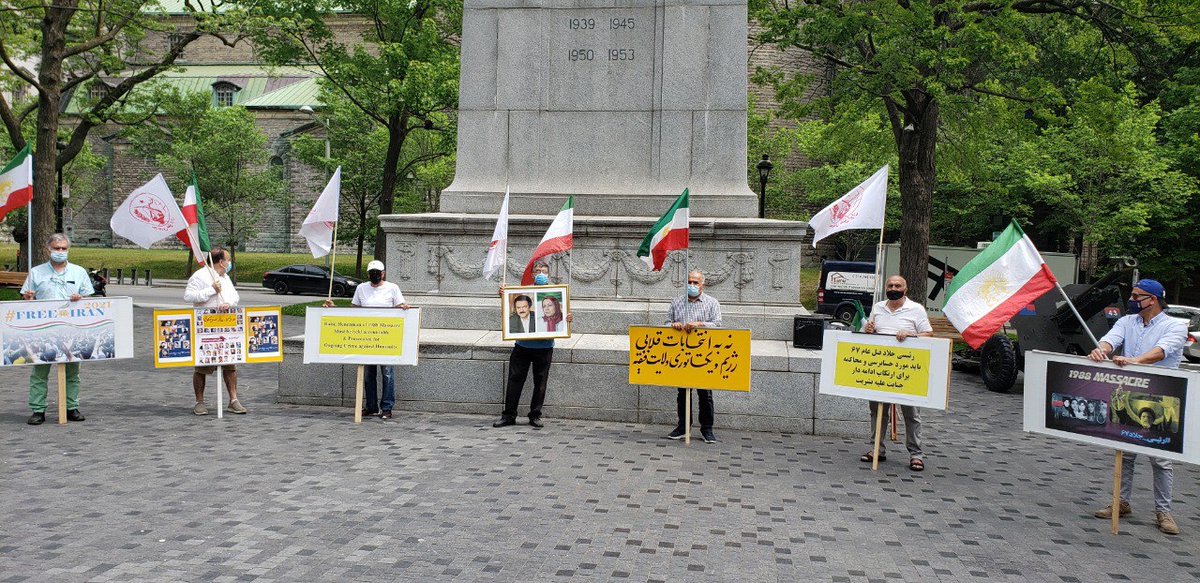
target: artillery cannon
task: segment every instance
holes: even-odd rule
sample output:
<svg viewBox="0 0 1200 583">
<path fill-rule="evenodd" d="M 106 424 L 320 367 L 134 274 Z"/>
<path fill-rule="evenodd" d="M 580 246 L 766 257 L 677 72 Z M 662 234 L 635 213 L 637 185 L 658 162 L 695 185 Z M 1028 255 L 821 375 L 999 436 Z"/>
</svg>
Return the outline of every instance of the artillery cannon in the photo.
<svg viewBox="0 0 1200 583">
<path fill-rule="evenodd" d="M 1018 371 L 1023 370 L 1024 362 L 1023 353 L 1027 350 L 1040 350 L 1086 356 L 1095 346 L 1059 292 L 1050 291 L 1015 316 L 1008 322 L 1017 333 L 1016 343 L 1003 331 L 990 338 L 979 350 L 978 363 L 982 380 L 989 391 L 1008 392 L 1015 383 Z M 1138 264 L 1134 258 L 1115 258 L 1112 270 L 1093 284 L 1070 284 L 1063 288 L 1096 339 L 1106 334 L 1123 314 L 1123 300 L 1129 295 L 1134 272 Z M 968 356 L 961 356 L 960 360 L 969 363 L 972 359 Z"/>
</svg>

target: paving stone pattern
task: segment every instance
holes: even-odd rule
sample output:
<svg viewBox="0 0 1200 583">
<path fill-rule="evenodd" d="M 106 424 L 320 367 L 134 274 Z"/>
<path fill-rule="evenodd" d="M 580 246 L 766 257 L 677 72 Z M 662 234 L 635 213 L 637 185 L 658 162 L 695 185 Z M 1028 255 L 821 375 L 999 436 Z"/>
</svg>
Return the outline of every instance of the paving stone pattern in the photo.
<svg viewBox="0 0 1200 583">
<path fill-rule="evenodd" d="M 857 461 L 866 441 L 719 430 L 717 445 L 662 440 L 667 427 L 548 419 L 546 429 L 490 427 L 491 417 L 403 413 L 390 422 L 372 418 L 355 427 L 348 409 L 274 405 L 275 365 L 242 366 L 241 390 L 249 415 L 194 417 L 188 370 L 153 370 L 144 337 L 149 315 L 138 309 L 138 359 L 84 366 L 81 403 L 87 422 L 26 427 L 26 370 L 1 369 L 0 456 L 0 581 L 399 581 L 592 580 L 645 581 L 1180 581 L 1200 578 L 1195 469 L 1177 463 L 1175 504 L 1183 535 L 1169 538 L 1154 528 L 1148 463 L 1140 460 L 1133 514 L 1116 537 L 1090 512 L 1105 502 L 1110 484 L 1113 452 L 1021 432 L 1018 395 L 988 394 L 973 376 L 955 373 L 950 412 L 925 412 L 928 470 L 910 473 L 898 443 L 876 474 Z M 553 377 L 551 391 L 569 390 L 569 379 Z"/>
</svg>

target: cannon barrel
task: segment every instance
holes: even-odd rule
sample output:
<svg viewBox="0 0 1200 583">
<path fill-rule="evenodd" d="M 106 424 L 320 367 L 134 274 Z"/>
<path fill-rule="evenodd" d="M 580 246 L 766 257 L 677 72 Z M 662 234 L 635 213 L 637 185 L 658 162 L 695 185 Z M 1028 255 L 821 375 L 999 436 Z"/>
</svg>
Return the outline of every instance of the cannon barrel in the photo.
<svg viewBox="0 0 1200 583">
<path fill-rule="evenodd" d="M 1122 290 L 1115 285 L 1123 276 L 1127 276 L 1137 265 L 1137 261 L 1131 258 L 1125 257 L 1114 261 L 1114 268 L 1098 280 L 1077 293 L 1068 293 L 1072 303 L 1085 321 L 1103 311 L 1105 307 L 1121 300 Z M 1060 306 L 1051 318 L 1055 325 L 1064 331 L 1076 331 L 1080 329 L 1080 324 L 1071 311 L 1070 306 L 1065 304 Z"/>
</svg>

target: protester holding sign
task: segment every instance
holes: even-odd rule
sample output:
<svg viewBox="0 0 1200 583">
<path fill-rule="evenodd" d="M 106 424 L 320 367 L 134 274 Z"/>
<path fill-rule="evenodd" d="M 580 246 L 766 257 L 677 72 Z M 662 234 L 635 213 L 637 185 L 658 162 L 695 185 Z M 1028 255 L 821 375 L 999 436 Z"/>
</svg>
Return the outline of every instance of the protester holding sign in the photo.
<svg viewBox="0 0 1200 583">
<path fill-rule="evenodd" d="M 367 266 L 369 285 L 358 285 L 351 302 L 353 306 L 368 308 L 391 308 L 395 307 L 405 310 L 410 308 L 397 284 L 385 281 L 385 265 L 381 260 L 371 260 Z M 395 404 L 394 365 L 369 365 L 364 368 L 364 391 L 365 395 L 363 416 L 380 415 L 382 419 L 391 419 L 393 415 L 392 410 Z M 382 377 L 382 391 L 377 394 L 377 369 L 381 369 L 378 375 Z M 333 299 L 326 299 L 323 306 L 327 308 L 334 307 Z"/>
<path fill-rule="evenodd" d="M 553 356 L 554 339 L 544 339 L 542 340 L 517 340 L 510 357 L 504 409 L 500 419 L 493 423 L 493 427 L 502 427 L 515 425 L 518 405 L 530 367 L 532 367 L 534 388 L 530 403 L 529 424 L 537 430 L 545 426 L 540 420 Z M 532 284 L 539 286 L 550 285 L 548 265 L 541 261 L 534 261 L 531 266 L 533 275 Z M 527 296 L 519 296 L 527 299 L 515 302 L 530 305 Z M 573 322 L 573 315 L 567 312 L 566 322 Z M 500 296 L 504 298 L 504 286 L 500 290 Z M 526 331 L 532 331 L 536 328 L 531 326 Z M 519 319 L 517 325 L 521 326 Z"/>
<path fill-rule="evenodd" d="M 1143 279 L 1136 283 L 1128 299 L 1126 309 L 1128 315 L 1120 318 L 1089 355 L 1092 361 L 1103 361 L 1109 358 L 1118 366 L 1133 364 L 1178 368 L 1188 334 L 1186 322 L 1168 316 L 1164 311 L 1167 306 L 1164 287 L 1157 280 Z M 1152 466 L 1156 524 L 1163 533 L 1174 535 L 1181 531 L 1171 513 L 1173 474 L 1172 460 L 1150 457 Z M 1121 516 L 1131 513 L 1130 501 L 1137 453 L 1125 452 L 1126 459 L 1122 465 L 1119 511 Z M 1112 504 L 1094 513 L 1097 518 L 1112 519 Z M 1112 356 L 1117 350 L 1121 350 L 1122 356 Z"/>
<path fill-rule="evenodd" d="M 678 330 L 690 333 L 697 328 L 721 328 L 722 320 L 720 302 L 713 297 L 703 293 L 705 278 L 701 271 L 690 271 L 687 277 L 687 288 L 686 295 L 673 300 L 668 310 L 666 324 Z M 716 439 L 712 430 L 715 416 L 711 390 L 697 389 L 702 437 L 705 443 L 715 443 Z M 682 439 L 687 433 L 687 426 L 692 423 L 687 411 L 688 389 L 680 388 L 677 391 L 677 409 L 678 421 L 677 426 L 667 437 L 674 440 Z"/>
<path fill-rule="evenodd" d="M 909 337 L 930 337 L 933 331 L 924 306 L 908 298 L 906 280 L 897 274 L 888 278 L 885 285 L 885 294 L 887 299 L 874 305 L 864 331 L 870 334 L 894 335 L 899 342 Z M 909 405 L 900 405 L 901 411 L 904 418 L 906 445 L 910 458 L 909 466 L 912 471 L 923 471 L 924 463 L 920 437 L 921 422 L 917 408 Z M 891 417 L 883 412 L 887 404 L 870 400 L 869 406 L 873 416 L 883 415 L 881 433 L 887 433 Z M 873 453 L 869 452 L 860 456 L 860 462 L 873 463 Z M 879 453 L 880 461 L 886 459 L 884 443 L 881 439 Z M 875 443 L 874 424 L 872 424 L 871 445 Z"/>
<path fill-rule="evenodd" d="M 190 277 L 184 293 L 184 300 L 191 303 L 198 308 L 212 308 L 227 309 L 238 305 L 240 297 L 227 273 L 233 268 L 226 251 L 220 248 L 213 248 L 210 253 L 210 264 L 200 268 Z M 216 371 L 217 366 L 198 366 L 194 368 L 193 385 L 196 401 L 193 411 L 194 415 L 207 415 L 208 411 L 204 403 L 206 377 Z M 239 401 L 237 395 L 237 377 L 235 365 L 230 364 L 221 366 L 223 379 L 230 399 L 227 409 L 231 413 L 243 414 L 248 411 Z"/>
<path fill-rule="evenodd" d="M 25 300 L 64 300 L 75 302 L 94 293 L 89 275 L 82 267 L 68 262 L 70 242 L 64 234 L 56 233 L 47 240 L 47 247 L 50 253 L 50 261 L 31 269 L 20 291 Z M 33 413 L 26 422 L 31 425 L 39 425 L 45 422 L 46 399 L 50 364 L 36 364 L 31 374 L 28 403 Z M 67 421 L 84 421 L 86 417 L 79 411 L 78 396 L 80 387 L 78 362 L 67 362 L 65 366 Z"/>
</svg>

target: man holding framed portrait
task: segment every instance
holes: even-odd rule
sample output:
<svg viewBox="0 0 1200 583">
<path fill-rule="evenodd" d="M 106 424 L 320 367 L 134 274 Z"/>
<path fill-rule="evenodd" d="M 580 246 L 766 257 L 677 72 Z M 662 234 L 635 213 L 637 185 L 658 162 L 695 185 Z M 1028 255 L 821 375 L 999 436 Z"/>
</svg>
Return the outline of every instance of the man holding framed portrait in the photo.
<svg viewBox="0 0 1200 583">
<path fill-rule="evenodd" d="M 493 423 L 493 427 L 516 425 L 517 409 L 529 371 L 532 367 L 534 389 L 530 401 L 529 424 L 536 429 L 542 428 L 541 416 L 552 358 L 555 338 L 566 338 L 570 336 L 570 327 L 573 317 L 569 310 L 569 293 L 567 285 L 550 285 L 548 264 L 539 261 L 534 264 L 534 286 L 500 288 L 502 303 L 502 336 L 504 340 L 516 340 L 509 362 L 509 371 L 505 395 L 505 406 L 500 419 Z"/>
</svg>

